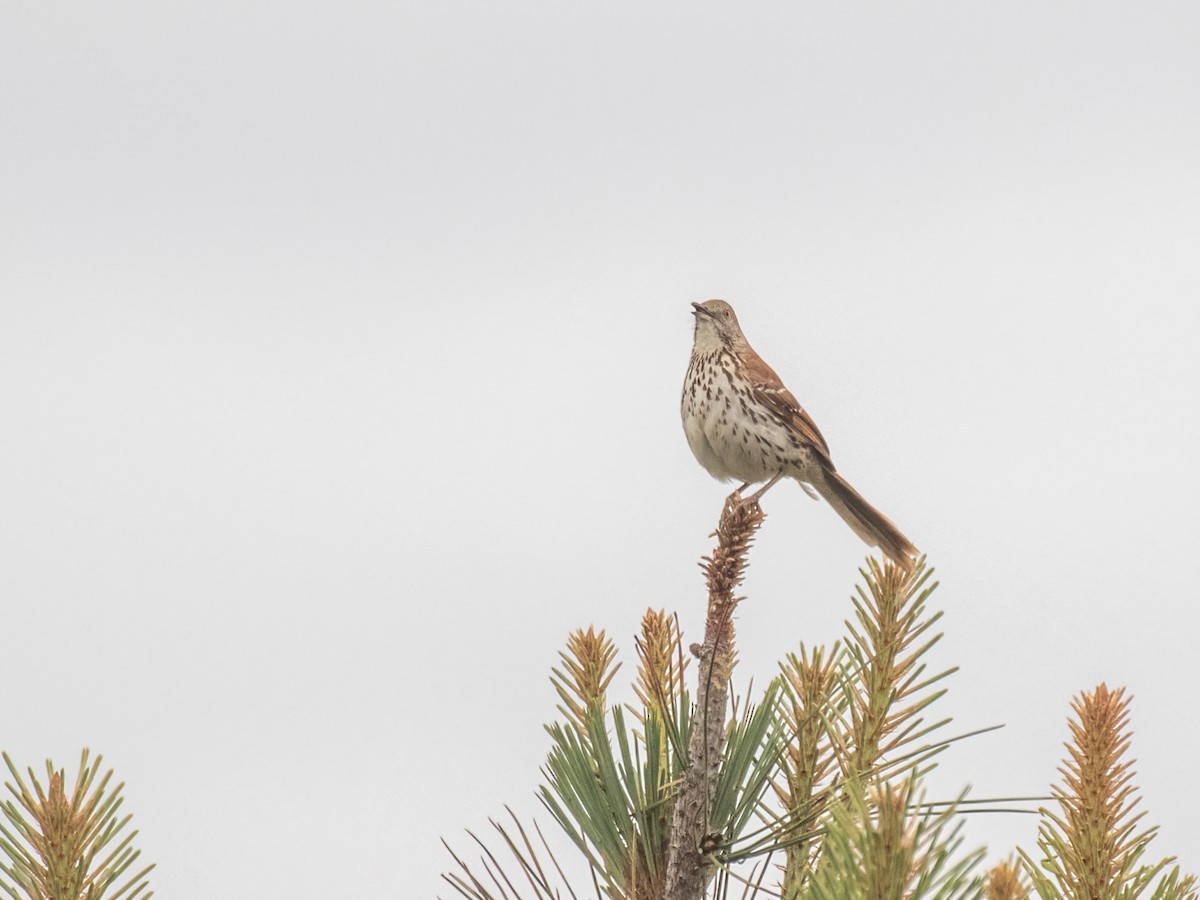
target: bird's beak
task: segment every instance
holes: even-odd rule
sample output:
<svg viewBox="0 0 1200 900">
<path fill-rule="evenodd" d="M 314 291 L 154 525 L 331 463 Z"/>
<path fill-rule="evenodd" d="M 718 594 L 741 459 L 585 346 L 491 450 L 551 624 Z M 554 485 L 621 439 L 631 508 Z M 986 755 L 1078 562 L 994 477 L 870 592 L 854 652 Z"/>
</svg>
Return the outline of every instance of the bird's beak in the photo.
<svg viewBox="0 0 1200 900">
<path fill-rule="evenodd" d="M 694 310 L 693 315 L 698 316 L 711 316 L 712 314 L 698 302 L 693 302 L 692 305 Z"/>
</svg>

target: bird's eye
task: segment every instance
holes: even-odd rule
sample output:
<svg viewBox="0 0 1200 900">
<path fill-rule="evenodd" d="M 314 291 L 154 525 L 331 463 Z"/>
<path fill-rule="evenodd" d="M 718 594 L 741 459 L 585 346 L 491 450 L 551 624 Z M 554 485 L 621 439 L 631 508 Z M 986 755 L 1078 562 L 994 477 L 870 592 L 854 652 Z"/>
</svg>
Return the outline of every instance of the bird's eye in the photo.
<svg viewBox="0 0 1200 900">
<path fill-rule="evenodd" d="M 724 309 L 723 314 L 725 318 L 729 318 L 730 314 L 729 310 L 725 310 Z"/>
</svg>

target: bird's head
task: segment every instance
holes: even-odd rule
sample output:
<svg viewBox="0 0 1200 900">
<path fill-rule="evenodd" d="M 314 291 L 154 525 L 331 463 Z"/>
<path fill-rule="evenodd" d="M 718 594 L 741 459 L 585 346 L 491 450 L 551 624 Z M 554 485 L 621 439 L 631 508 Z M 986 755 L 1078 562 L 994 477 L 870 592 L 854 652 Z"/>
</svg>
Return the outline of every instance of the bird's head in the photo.
<svg viewBox="0 0 1200 900">
<path fill-rule="evenodd" d="M 718 343 L 727 346 L 744 340 L 735 312 L 729 303 L 718 299 L 713 299 L 702 303 L 696 302 L 692 303 L 694 316 L 696 321 L 695 332 L 695 341 L 697 345 L 713 344 Z"/>
</svg>

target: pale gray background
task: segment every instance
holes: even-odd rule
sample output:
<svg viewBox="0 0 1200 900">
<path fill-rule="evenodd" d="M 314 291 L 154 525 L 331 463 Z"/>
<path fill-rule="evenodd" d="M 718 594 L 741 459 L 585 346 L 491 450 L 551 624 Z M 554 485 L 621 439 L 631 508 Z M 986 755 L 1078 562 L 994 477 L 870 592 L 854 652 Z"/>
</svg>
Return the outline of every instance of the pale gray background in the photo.
<svg viewBox="0 0 1200 900">
<path fill-rule="evenodd" d="M 704 592 L 697 568 L 725 492 L 692 462 L 678 423 L 677 400 L 690 342 L 689 301 L 720 295 L 735 303 L 752 340 L 820 423 L 841 470 L 925 550 L 939 570 L 946 637 L 936 663 L 962 666 L 941 709 L 963 730 L 1003 722 L 1007 729 L 956 749 L 931 785 L 938 797 L 1043 792 L 1056 775 L 1070 696 L 1104 679 L 1134 692 L 1135 755 L 1149 820 L 1164 827 L 1155 849 L 1200 867 L 1197 683 L 1197 293 L 1200 288 L 1200 8 L 1195 3 L 609 4 L 238 2 L 5 3 L 0 13 L 0 569 L 5 673 L 2 746 L 20 761 L 75 764 L 82 744 L 103 752 L 123 780 L 160 897 L 432 896 L 445 863 L 439 835 L 460 846 L 507 802 L 529 813 L 555 699 L 546 676 L 569 630 L 592 623 L 610 630 L 632 670 L 632 636 L 647 605 L 677 610 L 690 640 L 699 636 Z M 741 679 L 765 680 L 786 651 L 837 637 L 864 548 L 831 512 L 788 484 L 771 493 L 740 620 Z M 977 816 L 968 835 L 1000 856 L 1033 838 L 1033 819 Z"/>
</svg>

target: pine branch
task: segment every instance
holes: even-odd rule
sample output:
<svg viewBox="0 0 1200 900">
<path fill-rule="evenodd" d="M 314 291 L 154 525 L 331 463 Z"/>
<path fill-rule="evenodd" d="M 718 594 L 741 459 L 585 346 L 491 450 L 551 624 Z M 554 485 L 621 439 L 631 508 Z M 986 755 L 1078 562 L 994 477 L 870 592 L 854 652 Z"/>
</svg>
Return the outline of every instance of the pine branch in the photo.
<svg viewBox="0 0 1200 900">
<path fill-rule="evenodd" d="M 90 752 L 84 748 L 73 791 L 67 792 L 65 774 L 46 761 L 48 785 L 45 789 L 32 770 L 27 768 L 28 784 L 7 754 L 1 755 L 14 780 L 5 785 L 16 800 L 0 803 L 0 813 L 12 830 L 0 823 L 0 888 L 12 898 L 28 897 L 32 900 L 101 900 L 105 899 L 146 900 L 152 896 L 146 876 L 155 866 L 148 866 L 126 877 L 123 886 L 116 886 L 141 855 L 132 846 L 137 830 L 118 838 L 132 816 L 118 817 L 123 783 L 110 788 L 112 769 L 97 780 L 102 756 L 89 763 Z"/>
<path fill-rule="evenodd" d="M 1064 784 L 1052 790 L 1061 810 L 1058 814 L 1042 808 L 1038 842 L 1043 858 L 1038 865 L 1025 850 L 1019 851 L 1027 874 L 1038 896 L 1047 900 L 1084 897 L 1100 900 L 1132 900 L 1153 888 L 1155 900 L 1196 900 L 1196 881 L 1177 870 L 1166 871 L 1173 858 L 1143 865 L 1142 860 L 1158 828 L 1137 829 L 1144 813 L 1134 811 L 1140 799 L 1133 784 L 1132 759 L 1126 759 L 1130 744 L 1129 701 L 1122 687 L 1112 691 L 1102 682 L 1093 692 L 1082 692 L 1071 704 L 1076 717 L 1069 722 L 1072 740 L 1067 746 L 1069 757 L 1060 769 Z"/>
<path fill-rule="evenodd" d="M 795 896 L 811 868 L 818 841 L 803 836 L 824 810 L 831 793 L 824 787 L 836 765 L 836 756 L 831 733 L 831 717 L 838 714 L 839 695 L 834 692 L 839 685 L 837 675 L 841 659 L 841 647 L 837 644 L 829 654 L 819 647 L 810 652 L 801 645 L 799 656 L 790 653 L 781 667 L 779 682 L 783 691 L 781 710 L 789 740 L 786 751 L 778 761 L 782 779 L 774 784 L 776 794 L 794 825 L 790 830 L 800 832 L 800 838 L 787 846 L 784 884 L 790 886 L 785 896 Z"/>
<path fill-rule="evenodd" d="M 986 900 L 1028 900 L 1030 893 L 1022 876 L 1020 865 L 1014 858 L 999 863 L 990 870 L 985 882 L 985 892 Z"/>
<path fill-rule="evenodd" d="M 700 661 L 696 716 L 689 747 L 689 764 L 673 813 L 668 860 L 665 900 L 700 900 L 711 870 L 708 854 L 723 842 L 724 836 L 707 834 L 725 741 L 725 724 L 729 679 L 735 663 L 733 614 L 739 600 L 733 593 L 744 578 L 748 554 L 754 535 L 766 517 L 756 501 L 745 501 L 736 493 L 727 498 L 716 534 L 719 542 L 712 556 L 703 563 L 709 594 L 704 644 L 694 650 Z"/>
</svg>

